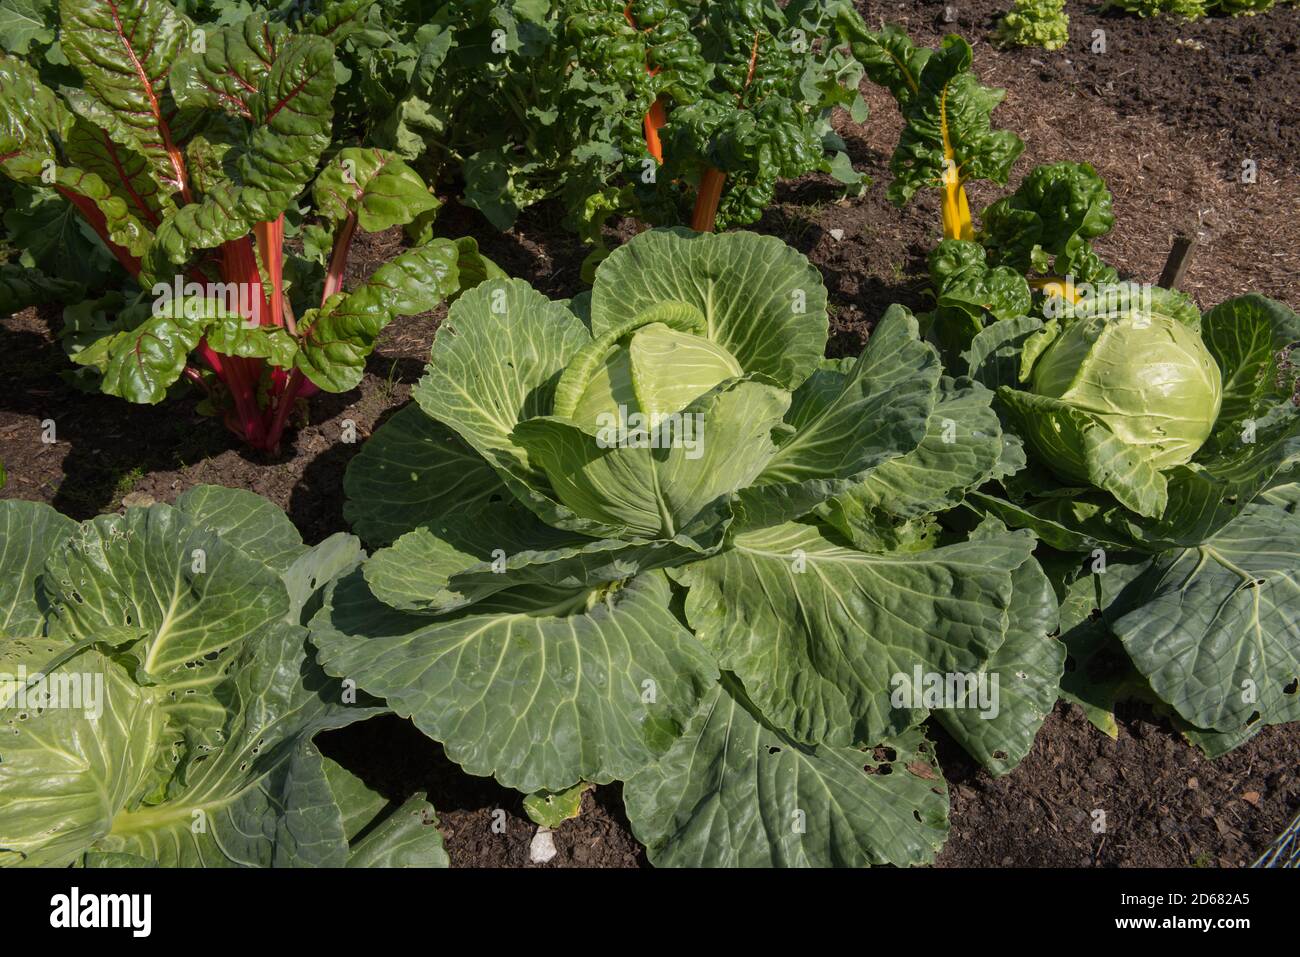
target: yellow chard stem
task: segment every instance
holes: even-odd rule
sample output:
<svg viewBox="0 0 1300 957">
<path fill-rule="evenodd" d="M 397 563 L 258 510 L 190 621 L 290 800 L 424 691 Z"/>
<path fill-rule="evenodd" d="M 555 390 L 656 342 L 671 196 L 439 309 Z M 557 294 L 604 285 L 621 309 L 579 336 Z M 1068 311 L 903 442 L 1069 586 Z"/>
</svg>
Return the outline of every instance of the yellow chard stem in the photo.
<svg viewBox="0 0 1300 957">
<path fill-rule="evenodd" d="M 1045 295 L 1060 297 L 1072 302 L 1077 302 L 1082 298 L 1071 280 L 1067 277 L 1059 277 L 1052 276 L 1032 279 L 1029 282 L 1030 287 L 1042 291 Z"/>
<path fill-rule="evenodd" d="M 944 176 L 942 203 L 942 211 L 944 239 L 974 240 L 974 235 L 972 221 L 967 198 L 957 170 L 956 164 L 949 160 Z"/>
</svg>

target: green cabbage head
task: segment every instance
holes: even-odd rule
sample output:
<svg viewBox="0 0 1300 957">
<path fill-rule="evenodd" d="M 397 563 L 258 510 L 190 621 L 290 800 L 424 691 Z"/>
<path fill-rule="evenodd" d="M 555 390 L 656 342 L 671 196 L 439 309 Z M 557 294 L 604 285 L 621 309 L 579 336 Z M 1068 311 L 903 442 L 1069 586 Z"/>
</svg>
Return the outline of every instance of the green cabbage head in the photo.
<svg viewBox="0 0 1300 957">
<path fill-rule="evenodd" d="M 1143 514 L 1157 514 L 1164 508 L 1162 471 L 1188 463 L 1212 434 L 1223 401 L 1221 371 L 1198 333 L 1199 315 L 1174 298 L 1160 294 L 1152 307 L 1123 309 L 1104 314 L 1087 314 L 1066 320 L 1063 329 L 1053 321 L 1024 348 L 1021 377 L 1028 391 L 1002 390 L 1002 397 L 1020 420 L 1022 432 L 1047 465 L 1066 479 L 1093 484 L 1111 491 L 1124 504 Z"/>
<path fill-rule="evenodd" d="M 920 442 L 938 393 L 937 358 L 917 337 L 916 321 L 902 309 L 894 310 L 874 338 L 867 361 L 850 376 L 823 358 L 829 327 L 824 284 L 807 259 L 778 240 L 751 234 L 704 235 L 684 230 L 652 230 L 634 238 L 602 261 L 590 293 L 570 303 L 555 303 L 519 280 L 484 283 L 460 299 L 435 339 L 429 375 L 414 392 L 423 411 L 453 429 L 493 466 L 515 500 L 551 528 L 600 539 L 702 548 L 719 539 L 731 522 L 772 523 L 800 516 L 851 487 L 863 474 Z"/>
</svg>

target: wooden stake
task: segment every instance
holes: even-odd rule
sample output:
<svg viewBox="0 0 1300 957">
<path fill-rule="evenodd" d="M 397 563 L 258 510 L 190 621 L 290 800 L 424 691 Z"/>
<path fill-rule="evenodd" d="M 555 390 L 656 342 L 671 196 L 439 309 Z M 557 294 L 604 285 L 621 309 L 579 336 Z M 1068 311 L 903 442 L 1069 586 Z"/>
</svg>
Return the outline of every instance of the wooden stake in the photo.
<svg viewBox="0 0 1300 957">
<path fill-rule="evenodd" d="M 1168 289 L 1176 289 L 1181 282 L 1190 260 L 1190 255 L 1197 242 L 1195 235 L 1177 235 L 1175 239 L 1170 253 L 1158 281 L 1160 287 Z"/>
</svg>

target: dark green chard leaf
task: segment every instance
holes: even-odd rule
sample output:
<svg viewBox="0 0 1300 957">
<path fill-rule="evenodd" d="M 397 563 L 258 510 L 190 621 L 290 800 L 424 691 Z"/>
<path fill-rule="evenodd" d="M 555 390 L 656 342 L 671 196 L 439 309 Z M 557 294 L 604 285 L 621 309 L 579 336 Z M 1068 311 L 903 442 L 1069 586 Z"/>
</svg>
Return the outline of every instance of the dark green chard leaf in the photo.
<svg viewBox="0 0 1300 957">
<path fill-rule="evenodd" d="M 354 387 L 362 380 L 365 362 L 383 328 L 398 315 L 416 315 L 430 311 L 461 289 L 458 265 L 461 250 L 453 241 L 437 239 L 424 246 L 406 251 L 382 266 L 361 286 L 349 293 L 333 296 L 324 303 L 319 311 L 302 317 L 300 348 L 295 360 L 296 366 L 315 383 L 328 391 L 342 392 Z"/>
<path fill-rule="evenodd" d="M 932 287 L 936 300 L 935 309 L 924 319 L 927 338 L 936 343 L 950 366 L 956 365 L 960 353 L 971 346 L 972 341 L 989 322 L 1013 321 L 1030 313 L 1032 299 L 1029 286 L 1022 273 L 1006 266 L 991 267 L 987 263 L 984 249 L 978 244 L 967 240 L 945 239 L 930 252 L 929 267 Z"/>
<path fill-rule="evenodd" d="M 82 116 L 103 129 L 112 142 L 147 160 L 151 176 L 166 196 L 186 190 L 187 179 L 177 144 L 172 141 L 164 111 L 168 78 L 187 41 L 192 24 L 161 0 L 60 0 L 61 46 L 70 63 L 82 74 L 88 96 L 71 101 Z"/>
<path fill-rule="evenodd" d="M 121 329 L 125 314 L 119 314 L 119 321 L 97 342 L 76 353 L 73 358 L 78 364 L 95 366 L 103 372 L 101 387 L 107 393 L 135 402 L 157 404 L 166 397 L 168 388 L 179 379 L 191 353 L 210 329 L 216 329 L 219 342 L 224 335 L 227 345 L 239 337 L 266 336 L 262 330 L 243 329 L 247 320 L 228 311 L 225 302 L 209 299 L 172 300 L 159 304 L 137 324 Z"/>
<path fill-rule="evenodd" d="M 336 44 L 340 44 L 352 34 L 365 28 L 367 15 L 376 0 L 326 0 L 320 13 L 306 18 L 302 26 L 303 31 L 327 38 Z"/>
<path fill-rule="evenodd" d="M 65 146 L 68 156 L 74 163 L 101 178 L 117 198 L 121 199 L 130 213 L 151 229 L 156 229 L 164 216 L 175 208 L 171 195 L 155 181 L 153 169 L 145 156 L 117 144 L 104 129 L 78 115 L 69 133 Z M 74 104 L 80 101 L 73 97 Z"/>
<path fill-rule="evenodd" d="M 15 185 L 13 192 L 13 206 L 4 212 L 3 219 L 9 234 L 8 241 L 21 252 L 16 262 L 37 269 L 49 276 L 80 284 L 87 289 L 100 287 L 116 274 L 119 267 L 112 254 L 72 204 L 52 188 Z M 68 296 L 67 302 L 80 302 L 81 296 Z"/>
<path fill-rule="evenodd" d="M 907 109 L 921 90 L 921 77 L 925 67 L 934 51 L 925 47 L 916 47 L 902 28 L 894 24 L 887 24 L 878 32 L 867 29 L 861 18 L 854 12 L 843 10 L 838 15 L 837 24 L 872 82 L 888 89 L 903 110 Z"/>
<path fill-rule="evenodd" d="M 383 150 L 348 147 L 338 152 L 313 183 L 312 192 L 316 213 L 337 228 L 352 216 L 356 217 L 357 225 L 366 232 L 379 232 L 397 225 L 406 225 L 422 215 L 437 209 L 440 205 L 416 172 L 393 153 Z"/>
<path fill-rule="evenodd" d="M 0 144 L 0 169 L 17 182 L 35 186 L 49 186 L 102 222 L 106 235 L 123 250 L 118 257 L 137 257 L 144 252 L 149 238 L 148 233 L 121 198 L 94 172 L 68 163 L 58 146 L 69 139 L 75 119 L 55 94 L 41 83 L 34 69 L 18 59 L 0 54 Z"/>
<path fill-rule="evenodd" d="M 1006 91 L 982 86 L 971 71 L 971 48 L 966 41 L 952 34 L 944 38 L 942 46 L 926 59 L 918 81 L 918 89 L 899 102 L 906 124 L 890 163 L 894 179 L 889 188 L 890 198 L 901 206 L 921 188 L 945 190 L 952 195 L 945 202 L 945 238 L 974 239 L 961 185 L 970 180 L 987 179 L 1005 185 L 1012 165 L 1025 146 L 1013 132 L 991 128 L 990 112 L 1002 101 Z"/>
<path fill-rule="evenodd" d="M 984 210 L 979 238 L 994 264 L 1010 267 L 1020 274 L 1049 272 L 1060 277 L 1071 275 L 1077 283 L 1101 283 L 1117 281 L 1117 274 L 1097 259 L 1088 242 L 1107 233 L 1115 225 L 1110 193 L 1092 166 L 1086 163 L 1057 163 L 1034 167 L 1012 196 L 999 200 Z"/>
<path fill-rule="evenodd" d="M 183 53 L 172 72 L 171 89 L 181 109 L 220 111 L 237 120 L 246 131 L 244 141 L 224 158 L 222 168 L 228 177 L 209 183 L 201 200 L 184 206 L 162 223 L 147 266 L 154 276 L 167 276 L 169 266 L 184 264 L 197 250 L 211 249 L 246 236 L 255 223 L 275 220 L 306 185 L 330 140 L 334 86 L 334 46 L 322 37 L 289 34 L 284 25 L 267 23 L 260 14 L 210 33 L 204 53 Z"/>
<path fill-rule="evenodd" d="M 53 42 L 56 35 L 56 20 L 57 0 L 0 0 L 0 39 L 0 46 L 11 53 L 27 55 L 34 46 L 44 46 Z"/>
<path fill-rule="evenodd" d="M 31 269 L 11 263 L 0 264 L 0 317 L 7 316 L 32 306 L 54 301 L 80 300 L 84 294 L 84 288 L 80 283 L 47 275 L 36 269 Z"/>
</svg>

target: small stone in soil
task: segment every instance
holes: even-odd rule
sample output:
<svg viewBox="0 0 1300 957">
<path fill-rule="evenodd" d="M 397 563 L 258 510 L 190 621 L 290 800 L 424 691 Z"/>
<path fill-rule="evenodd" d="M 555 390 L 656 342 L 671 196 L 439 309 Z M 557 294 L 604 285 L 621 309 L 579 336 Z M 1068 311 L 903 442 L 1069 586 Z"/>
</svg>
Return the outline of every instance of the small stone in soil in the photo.
<svg viewBox="0 0 1300 957">
<path fill-rule="evenodd" d="M 530 844 L 529 856 L 531 862 L 540 864 L 549 862 L 556 856 L 557 852 L 554 842 L 552 831 L 544 827 L 539 827 Z"/>
</svg>

